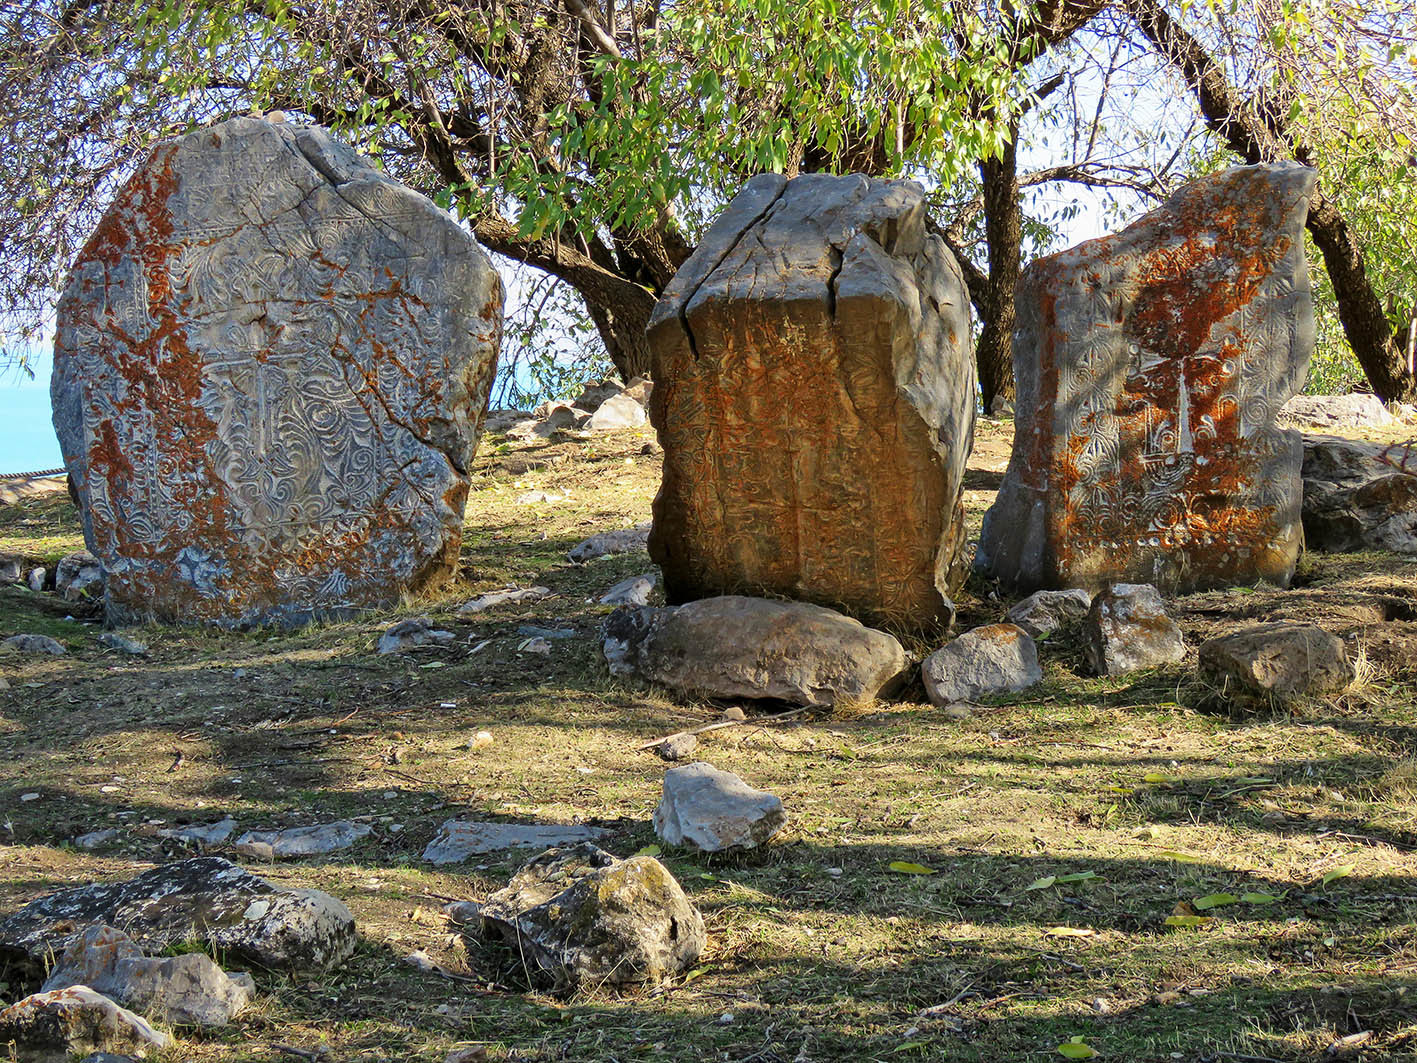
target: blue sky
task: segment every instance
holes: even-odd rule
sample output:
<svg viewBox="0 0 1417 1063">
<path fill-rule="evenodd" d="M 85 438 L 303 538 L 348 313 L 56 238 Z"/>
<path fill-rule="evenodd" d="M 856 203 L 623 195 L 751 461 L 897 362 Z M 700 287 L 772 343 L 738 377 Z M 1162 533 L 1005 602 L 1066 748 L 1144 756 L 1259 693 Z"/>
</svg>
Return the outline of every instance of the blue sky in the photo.
<svg viewBox="0 0 1417 1063">
<path fill-rule="evenodd" d="M 52 425 L 49 395 L 50 357 L 47 351 L 34 359 L 35 376 L 33 380 L 11 368 L 0 373 L 0 474 L 38 470 L 63 466 L 63 459 Z"/>
</svg>

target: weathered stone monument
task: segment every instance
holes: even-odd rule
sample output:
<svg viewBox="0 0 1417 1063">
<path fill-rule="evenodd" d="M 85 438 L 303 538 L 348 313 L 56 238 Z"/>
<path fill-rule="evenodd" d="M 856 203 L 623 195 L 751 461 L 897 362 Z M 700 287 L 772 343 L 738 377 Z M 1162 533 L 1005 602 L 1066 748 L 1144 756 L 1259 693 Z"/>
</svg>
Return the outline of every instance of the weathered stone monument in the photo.
<svg viewBox="0 0 1417 1063">
<path fill-rule="evenodd" d="M 151 619 L 222 624 L 289 623 L 395 602 L 401 593 L 450 575 L 459 550 L 467 476 L 496 361 L 503 318 L 500 278 L 473 239 L 430 201 L 390 179 L 321 130 L 241 117 L 160 145 L 122 189 L 74 266 L 59 305 L 52 392 L 55 425 L 81 504 L 86 542 L 106 567 L 109 622 Z"/>
<path fill-rule="evenodd" d="M 778 594 L 844 609 L 870 622 L 908 630 L 946 626 L 954 611 L 947 598 L 962 537 L 961 477 L 971 444 L 976 399 L 968 298 L 960 268 L 942 240 L 928 231 L 924 193 L 918 184 L 861 177 L 763 175 L 748 182 L 669 285 L 648 326 L 656 380 L 649 411 L 666 455 L 649 546 L 671 603 L 722 594 Z"/>
<path fill-rule="evenodd" d="M 1287 586 L 1303 539 L 1300 523 L 1302 443 L 1298 434 L 1275 428 L 1277 410 L 1303 386 L 1313 342 L 1313 313 L 1302 234 L 1316 174 L 1296 164 L 1238 167 L 1197 181 L 1120 233 L 1032 263 L 1018 283 L 1014 355 L 1018 409 L 1012 458 L 997 500 L 986 516 L 975 569 L 1018 591 L 1047 587 L 1099 588 L 1110 582 L 1153 583 L 1168 593 L 1265 579 Z"/>
</svg>

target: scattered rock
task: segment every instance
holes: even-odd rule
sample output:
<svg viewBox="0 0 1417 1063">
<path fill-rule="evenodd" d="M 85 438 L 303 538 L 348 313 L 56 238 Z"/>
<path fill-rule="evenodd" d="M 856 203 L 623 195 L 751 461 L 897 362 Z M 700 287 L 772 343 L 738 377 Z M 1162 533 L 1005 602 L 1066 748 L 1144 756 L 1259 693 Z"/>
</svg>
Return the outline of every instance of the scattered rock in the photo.
<svg viewBox="0 0 1417 1063">
<path fill-rule="evenodd" d="M 604 380 L 597 382 L 587 382 L 577 397 L 572 401 L 572 405 L 578 409 L 593 414 L 607 401 L 624 393 L 624 389 L 614 380 Z"/>
<path fill-rule="evenodd" d="M 98 641 L 102 646 L 130 656 L 138 656 L 145 655 L 148 651 L 147 643 L 115 631 L 106 631 L 100 634 Z"/>
<path fill-rule="evenodd" d="M 7 648 L 16 652 L 34 654 L 63 655 L 67 652 L 64 646 L 53 638 L 43 635 L 26 633 L 11 636 L 0 642 L 0 647 Z"/>
<path fill-rule="evenodd" d="M 97 230 L 74 264 L 58 304 L 51 393 L 55 426 L 80 505 L 86 543 L 107 569 L 106 612 L 112 624 L 150 620 L 221 625 L 290 624 L 398 604 L 403 595 L 445 580 L 457 566 L 471 462 L 500 344 L 504 288 L 498 272 L 464 226 L 320 128 L 239 116 L 159 144 L 114 196 Z M 141 387 L 131 383 L 133 365 L 143 365 Z"/>
<path fill-rule="evenodd" d="M 1066 625 L 1084 619 L 1091 605 L 1093 596 L 1090 592 L 1079 588 L 1058 591 L 1044 590 L 1035 592 L 1013 606 L 1007 613 L 1007 619 L 1019 626 L 1035 638 L 1041 638 Z"/>
<path fill-rule="evenodd" d="M 1305 437 L 1303 519 L 1306 543 L 1312 549 L 1338 552 L 1376 549 L 1417 555 L 1417 476 L 1405 474 L 1388 463 L 1409 457 L 1404 449 L 1329 437 Z M 1417 458 L 1409 458 L 1412 468 L 1417 469 Z"/>
<path fill-rule="evenodd" d="M 552 596 L 552 592 L 547 588 L 540 585 L 527 588 L 509 587 L 505 589 L 484 594 L 470 600 L 459 607 L 458 612 L 462 614 L 472 614 L 503 605 L 539 601 Z"/>
<path fill-rule="evenodd" d="M 1224 698 L 1241 702 L 1265 695 L 1280 699 L 1320 695 L 1343 690 L 1356 676 L 1341 639 L 1316 626 L 1290 623 L 1268 623 L 1204 642 L 1198 650 L 1198 669 L 1202 678 Z"/>
<path fill-rule="evenodd" d="M 527 624 L 518 625 L 517 634 L 524 636 L 554 640 L 562 640 L 576 637 L 578 633 L 574 628 L 548 628 L 537 625 Z"/>
<path fill-rule="evenodd" d="M 532 859 L 516 873 L 507 887 L 492 895 L 481 908 L 484 930 L 505 938 L 530 969 L 564 986 L 594 986 L 655 982 L 684 970 L 696 962 L 706 942 L 702 918 L 667 869 L 651 856 L 637 856 L 621 861 L 588 842 L 572 848 L 552 849 Z"/>
<path fill-rule="evenodd" d="M 188 942 L 273 970 L 303 970 L 325 968 L 343 961 L 353 951 L 356 933 L 353 917 L 337 899 L 317 890 L 280 888 L 219 857 L 200 857 L 159 866 L 129 880 L 76 887 L 41 897 L 0 922 L 0 955 L 8 955 L 42 972 L 49 956 L 67 949 L 84 926 L 100 922 L 123 928 L 148 954 Z"/>
<path fill-rule="evenodd" d="M 1123 231 L 1037 260 L 1025 270 L 1016 289 L 1017 327 L 1013 335 L 1017 412 L 1012 456 L 1000 492 L 985 517 L 974 568 L 1021 593 L 1045 587 L 1099 588 L 1111 582 L 1150 583 L 1171 593 L 1264 580 L 1287 587 L 1303 540 L 1300 522 L 1302 448 L 1298 434 L 1276 427 L 1274 412 L 1302 387 L 1314 340 L 1314 315 L 1303 230 L 1317 173 L 1287 162 L 1230 168 L 1187 185 Z"/>
<path fill-rule="evenodd" d="M 641 427 L 646 423 L 647 417 L 644 407 L 638 402 L 622 393 L 606 399 L 589 418 L 584 427 L 591 431 L 610 431 Z"/>
<path fill-rule="evenodd" d="M 237 822 L 229 815 L 219 821 L 208 824 L 188 825 L 159 831 L 160 836 L 179 841 L 191 845 L 199 845 L 203 846 L 218 845 L 226 841 L 237 828 Z"/>
<path fill-rule="evenodd" d="M 579 543 L 568 552 L 568 557 L 572 562 L 583 563 L 603 557 L 636 551 L 644 549 L 650 532 L 650 524 L 646 523 L 633 528 L 601 533 L 592 536 Z"/>
<path fill-rule="evenodd" d="M 1376 395 L 1365 393 L 1352 393 L 1343 395 L 1297 395 L 1285 402 L 1279 411 L 1278 418 L 1281 423 L 1327 427 L 1383 427 L 1393 424 L 1395 419 Z"/>
<path fill-rule="evenodd" d="M 1097 675 L 1116 675 L 1183 660 L 1185 651 L 1179 626 L 1167 615 L 1158 590 L 1150 584 L 1114 584 L 1097 595 L 1089 611 L 1086 625 L 1087 639 L 1086 654 L 1091 667 Z"/>
<path fill-rule="evenodd" d="M 248 831 L 236 840 L 237 845 L 263 844 L 270 846 L 274 857 L 287 858 L 323 854 L 347 848 L 371 833 L 373 829 L 367 824 L 343 820 L 327 824 L 263 831 Z"/>
<path fill-rule="evenodd" d="M 31 569 L 27 577 L 27 585 L 31 591 L 40 592 L 44 590 L 48 577 L 48 570 L 43 567 L 36 567 Z"/>
<path fill-rule="evenodd" d="M 0 1012 L 0 1045 L 14 1044 L 23 1063 L 66 1063 L 76 1053 L 110 1049 L 143 1051 L 168 1047 L 171 1039 L 137 1015 L 118 1006 L 115 1002 L 86 986 L 73 987 L 31 995 Z"/>
<path fill-rule="evenodd" d="M 687 733 L 681 733 L 669 736 L 659 743 L 651 748 L 661 759 L 672 762 L 684 761 L 689 759 L 697 749 L 699 744 L 697 736 Z"/>
<path fill-rule="evenodd" d="M 587 415 L 566 404 L 556 404 L 551 407 L 533 430 L 534 434 L 547 439 L 556 432 L 579 427 L 585 420 Z"/>
<path fill-rule="evenodd" d="M 869 701 L 893 692 L 905 678 L 908 662 L 900 643 L 892 636 L 818 605 L 725 595 L 667 608 L 618 609 L 605 622 L 603 650 L 613 675 L 634 676 L 673 688 L 714 697 L 774 698 L 801 705 Z"/>
<path fill-rule="evenodd" d="M 649 410 L 665 455 L 650 547 L 671 603 L 724 594 L 775 594 L 843 609 L 874 624 L 913 629 L 945 629 L 954 615 L 947 591 L 962 577 L 963 477 L 975 420 L 976 392 L 969 295 L 959 264 L 932 226 L 925 191 L 915 182 L 813 173 L 789 179 L 773 173 L 754 177 L 726 207 L 667 286 L 647 326 L 654 378 L 674 384 L 654 391 Z"/>
<path fill-rule="evenodd" d="M 963 634 L 929 656 L 922 664 L 922 678 L 931 703 L 938 706 L 971 701 L 979 697 L 1023 690 L 1041 681 L 1042 673 L 1034 640 L 1022 627 L 1008 622 L 975 628 Z"/>
<path fill-rule="evenodd" d="M 76 837 L 74 843 L 76 847 L 86 850 L 93 850 L 103 847 L 116 840 L 121 833 L 115 828 L 108 828 L 89 832 Z"/>
<path fill-rule="evenodd" d="M 545 637 L 533 636 L 525 639 L 516 646 L 516 653 L 532 653 L 545 656 L 549 656 L 553 649 L 552 645 Z"/>
<path fill-rule="evenodd" d="M 77 601 L 96 598 L 103 596 L 105 576 L 100 560 L 86 549 L 68 554 L 60 560 L 56 568 L 55 581 L 55 591 L 67 601 Z"/>
<path fill-rule="evenodd" d="M 490 434 L 506 433 L 510 429 L 524 422 L 534 420 L 533 415 L 528 411 L 509 409 L 488 410 L 483 422 L 483 432 Z"/>
<path fill-rule="evenodd" d="M 785 824 L 786 816 L 780 799 L 774 795 L 751 787 L 736 774 L 718 769 L 705 762 L 696 762 L 667 770 L 664 779 L 662 797 L 653 816 L 654 829 L 661 839 L 670 845 L 685 845 L 707 852 L 753 849 L 764 845 Z"/>
<path fill-rule="evenodd" d="M 626 605 L 640 607 L 647 606 L 651 594 L 658 581 L 658 575 L 655 571 L 623 580 L 609 588 L 600 599 L 601 604 L 612 605 Z"/>
<path fill-rule="evenodd" d="M 524 824 L 451 819 L 446 821 L 424 850 L 423 859 L 434 864 L 446 864 L 464 861 L 472 856 L 509 849 L 543 849 L 599 839 L 607 833 L 603 829 L 578 825 Z"/>
<path fill-rule="evenodd" d="M 455 639 L 454 633 L 433 628 L 431 619 L 424 617 L 414 617 L 398 622 L 386 630 L 379 639 L 378 650 L 380 655 L 407 651 L 415 647 L 426 645 L 446 645 Z"/>
<path fill-rule="evenodd" d="M 0 561 L 0 584 L 12 584 L 21 582 L 23 578 L 23 570 L 21 560 L 10 558 Z"/>
<path fill-rule="evenodd" d="M 468 748 L 474 750 L 485 748 L 490 746 L 494 743 L 493 735 L 488 731 L 480 729 L 468 743 Z"/>
<path fill-rule="evenodd" d="M 624 387 L 623 394 L 637 402 L 642 406 L 647 407 L 654 387 L 652 380 L 636 376 Z"/>
<path fill-rule="evenodd" d="M 87 927 L 70 945 L 42 987 L 42 993 L 83 985 L 133 1010 L 161 1021 L 184 1025 L 225 1025 L 244 1009 L 253 997 L 254 985 L 248 974 L 230 978 L 209 957 L 195 952 L 164 958 L 148 957 L 129 936 L 109 926 L 98 924 Z"/>
</svg>

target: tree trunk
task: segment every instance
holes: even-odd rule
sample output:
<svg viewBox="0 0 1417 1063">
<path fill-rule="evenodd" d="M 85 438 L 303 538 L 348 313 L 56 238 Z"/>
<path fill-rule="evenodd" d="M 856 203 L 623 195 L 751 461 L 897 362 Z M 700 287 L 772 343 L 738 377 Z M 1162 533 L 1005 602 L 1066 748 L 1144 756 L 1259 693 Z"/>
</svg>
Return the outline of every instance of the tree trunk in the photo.
<svg viewBox="0 0 1417 1063">
<path fill-rule="evenodd" d="M 1022 218 L 1017 170 L 1017 136 L 1011 138 L 999 157 L 987 158 L 978 163 L 982 184 L 989 271 L 977 304 L 983 325 L 976 349 L 976 356 L 983 408 L 988 413 L 997 398 L 1012 400 L 1014 393 L 1012 362 L 1012 337 L 1015 319 L 1014 291 L 1021 271 Z"/>
<path fill-rule="evenodd" d="M 1376 394 L 1385 401 L 1417 399 L 1417 379 L 1367 274 L 1361 252 L 1337 206 L 1320 191 L 1311 206 L 1307 226 L 1321 252 L 1334 289 L 1340 320 L 1348 341 Z M 1231 86 L 1222 66 L 1211 57 L 1202 44 L 1174 19 L 1159 0 L 1128 0 L 1128 7 L 1139 28 L 1160 54 L 1179 70 L 1195 94 L 1208 126 L 1223 138 L 1230 149 L 1251 164 L 1291 157 L 1308 164 L 1311 158 L 1303 146 L 1294 142 L 1281 117 L 1271 115 L 1268 124 Z"/>
<path fill-rule="evenodd" d="M 622 382 L 627 383 L 637 376 L 650 376 L 652 360 L 645 332 L 656 299 L 645 291 L 645 300 L 616 300 L 616 306 L 607 305 L 605 300 L 595 301 L 585 297 L 585 304 Z"/>
</svg>

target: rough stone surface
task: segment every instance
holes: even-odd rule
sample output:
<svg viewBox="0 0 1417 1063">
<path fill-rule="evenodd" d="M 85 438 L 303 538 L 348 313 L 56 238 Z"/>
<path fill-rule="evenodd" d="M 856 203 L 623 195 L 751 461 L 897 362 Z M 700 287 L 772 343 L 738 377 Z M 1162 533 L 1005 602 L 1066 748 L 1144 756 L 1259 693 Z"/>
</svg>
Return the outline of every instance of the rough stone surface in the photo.
<svg viewBox="0 0 1417 1063">
<path fill-rule="evenodd" d="M 1179 626 L 1167 615 L 1158 590 L 1152 585 L 1114 584 L 1095 596 L 1086 621 L 1086 654 L 1091 667 L 1098 675 L 1116 675 L 1182 660 L 1186 654 Z"/>
<path fill-rule="evenodd" d="M 23 577 L 23 569 L 21 560 L 10 558 L 0 561 L 0 584 L 12 584 L 21 582 Z"/>
<path fill-rule="evenodd" d="M 55 577 L 55 592 L 68 601 L 79 601 L 103 596 L 105 577 L 102 565 L 98 558 L 85 549 L 68 554 L 57 563 Z"/>
<path fill-rule="evenodd" d="M 1394 423 L 1395 419 L 1381 400 L 1375 395 L 1368 393 L 1352 393 L 1344 395 L 1298 395 L 1285 402 L 1279 412 L 1279 423 L 1328 427 L 1384 427 Z"/>
<path fill-rule="evenodd" d="M 603 829 L 578 825 L 528 824 L 484 822 L 453 819 L 445 822 L 424 850 L 423 859 L 435 864 L 459 863 L 472 856 L 510 849 L 542 849 L 597 840 L 607 834 Z"/>
<path fill-rule="evenodd" d="M 532 859 L 516 873 L 507 887 L 491 896 L 481 908 L 484 929 L 505 938 L 533 972 L 540 972 L 558 984 L 584 987 L 657 981 L 686 969 L 698 960 L 706 941 L 702 918 L 667 869 L 651 856 L 637 856 L 621 861 L 588 842 L 572 848 L 552 849 Z"/>
<path fill-rule="evenodd" d="M 1043 637 L 1065 625 L 1083 619 L 1091 606 L 1093 595 L 1085 590 L 1075 588 L 1061 591 L 1042 590 L 1035 592 L 1011 607 L 1007 614 L 1007 619 L 1022 628 L 1035 638 Z"/>
<path fill-rule="evenodd" d="M 701 761 L 668 770 L 664 777 L 662 797 L 653 816 L 653 825 L 657 835 L 668 844 L 688 846 L 706 852 L 753 849 L 764 845 L 785 824 L 786 816 L 781 800 L 773 794 L 753 788 L 737 775 Z"/>
<path fill-rule="evenodd" d="M 115 841 L 119 838 L 120 832 L 112 827 L 83 833 L 74 839 L 75 846 L 81 849 L 88 850 L 98 849 Z"/>
<path fill-rule="evenodd" d="M 592 431 L 611 431 L 639 427 L 646 423 L 647 417 L 644 407 L 634 399 L 626 395 L 620 394 L 611 397 L 602 402 L 585 423 L 585 429 Z"/>
<path fill-rule="evenodd" d="M 148 957 L 127 934 L 98 923 L 85 929 L 69 946 L 41 988 L 43 992 L 85 985 L 130 1009 L 160 1021 L 186 1025 L 226 1025 L 252 1000 L 250 977 L 230 978 L 210 958 L 197 952 L 170 957 Z"/>
<path fill-rule="evenodd" d="M 36 567 L 31 569 L 26 578 L 26 583 L 30 590 L 36 592 L 40 592 L 44 590 L 48 577 L 48 572 L 46 568 L 42 567 Z"/>
<path fill-rule="evenodd" d="M 98 641 L 103 647 L 132 656 L 141 656 L 148 652 L 148 644 L 140 640 L 115 631 L 107 631 L 100 634 Z"/>
<path fill-rule="evenodd" d="M 389 627 L 381 636 L 378 643 L 378 651 L 381 655 L 401 652 L 424 645 L 445 645 L 452 642 L 455 637 L 452 632 L 434 628 L 428 617 L 415 617 L 403 620 Z"/>
<path fill-rule="evenodd" d="M 1042 672 L 1034 639 L 1021 627 L 1010 622 L 973 628 L 933 653 L 922 662 L 922 677 L 930 702 L 940 706 L 969 701 L 979 697 L 1023 690 L 1041 681 Z"/>
<path fill-rule="evenodd" d="M 648 325 L 655 381 L 649 412 L 666 454 L 650 545 L 671 603 L 722 594 L 771 592 L 844 609 L 874 623 L 913 629 L 943 628 L 953 619 L 947 592 L 961 574 L 955 566 L 963 535 L 961 495 L 965 461 L 971 447 L 976 398 L 968 294 L 957 262 L 939 237 L 929 232 L 924 191 L 912 182 L 811 174 L 788 180 L 778 175 L 756 176 L 732 201 L 667 288 Z"/>
<path fill-rule="evenodd" d="M 41 897 L 0 922 L 0 954 L 42 970 L 48 956 L 66 950 L 85 925 L 101 922 L 125 931 L 145 952 L 158 952 L 172 945 L 194 941 L 238 959 L 274 970 L 307 970 L 329 967 L 347 958 L 355 946 L 355 922 L 342 902 L 318 890 L 280 888 L 219 857 L 201 857 L 158 866 L 130 880 L 77 887 Z"/>
<path fill-rule="evenodd" d="M 588 413 L 594 413 L 608 400 L 624 393 L 625 389 L 616 381 L 608 379 L 596 382 L 591 381 L 584 384 L 581 391 L 572 402 L 573 406 Z"/>
<path fill-rule="evenodd" d="M 37 634 L 23 633 L 8 637 L 0 642 L 0 647 L 7 648 L 16 652 L 31 654 L 62 655 L 67 652 L 63 645 L 51 637 Z"/>
<path fill-rule="evenodd" d="M 159 832 L 160 836 L 192 844 L 204 846 L 224 843 L 237 828 L 237 821 L 229 816 L 225 816 L 221 820 L 207 824 L 197 824 L 165 829 Z"/>
<path fill-rule="evenodd" d="M 451 576 L 460 545 L 469 469 L 500 343 L 502 286 L 488 258 L 460 226 L 431 202 L 388 178 L 320 129 L 239 117 L 159 145 L 123 187 L 75 264 L 58 307 L 52 395 L 55 427 L 79 497 L 86 541 L 107 570 L 106 608 L 111 623 L 151 619 L 222 624 L 291 623 L 398 602 L 400 594 Z"/>
<path fill-rule="evenodd" d="M 1123 232 L 1035 261 L 1018 284 L 1014 361 L 1018 397 L 1012 458 L 998 497 L 985 518 L 975 569 L 1013 589 L 1082 587 L 1095 590 L 1112 581 L 1147 582 L 1173 592 L 1265 580 L 1287 586 L 1302 544 L 1299 436 L 1274 427 L 1279 407 L 1303 385 L 1313 344 L 1313 310 L 1302 235 L 1316 172 L 1293 164 L 1234 168 L 1191 184 Z"/>
<path fill-rule="evenodd" d="M 34 994 L 0 1012 L 0 1046 L 15 1045 L 20 1063 L 68 1063 L 75 1053 L 112 1049 L 135 1051 L 166 1048 L 172 1041 L 168 1035 L 153 1028 L 147 1021 L 85 985 Z"/>
<path fill-rule="evenodd" d="M 1314 625 L 1272 622 L 1204 642 L 1198 650 L 1198 669 L 1203 679 L 1222 694 L 1241 700 L 1267 695 L 1280 699 L 1324 694 L 1342 690 L 1354 679 L 1355 674 L 1341 639 Z"/>
<path fill-rule="evenodd" d="M 538 601 L 552 596 L 552 592 L 547 588 L 540 585 L 527 588 L 519 588 L 511 587 L 481 595 L 468 601 L 458 608 L 458 612 L 464 614 L 473 614 L 503 605 Z"/>
<path fill-rule="evenodd" d="M 697 736 L 691 733 L 678 733 L 667 737 L 651 748 L 664 761 L 675 762 L 689 760 L 699 745 Z"/>
<path fill-rule="evenodd" d="M 642 607 L 647 605 L 651 594 L 658 581 L 658 575 L 655 571 L 637 576 L 630 577 L 612 586 L 600 598 L 601 604 L 614 605 L 626 605 Z"/>
<path fill-rule="evenodd" d="M 372 828 L 367 824 L 344 820 L 331 823 L 275 830 L 260 830 L 248 831 L 235 840 L 238 845 L 264 844 L 270 846 L 274 856 L 286 858 L 323 854 L 348 848 L 372 832 Z"/>
<path fill-rule="evenodd" d="M 568 557 L 572 562 L 583 563 L 603 557 L 631 552 L 644 549 L 650 533 L 650 524 L 644 524 L 631 528 L 595 534 L 579 543 L 568 552 Z"/>
<path fill-rule="evenodd" d="M 1404 455 L 1396 448 L 1329 437 L 1307 437 L 1304 442 L 1303 487 L 1303 524 L 1308 548 L 1326 551 L 1386 550 L 1417 555 L 1417 476 L 1404 474 L 1382 459 L 1401 460 Z"/>
<path fill-rule="evenodd" d="M 618 610 L 605 621 L 603 649 L 613 675 L 637 677 L 671 687 L 714 697 L 776 698 L 798 704 L 834 704 L 840 701 L 868 701 L 893 692 L 904 678 L 908 661 L 897 639 L 824 607 L 800 603 L 724 595 L 675 607 Z"/>
</svg>

